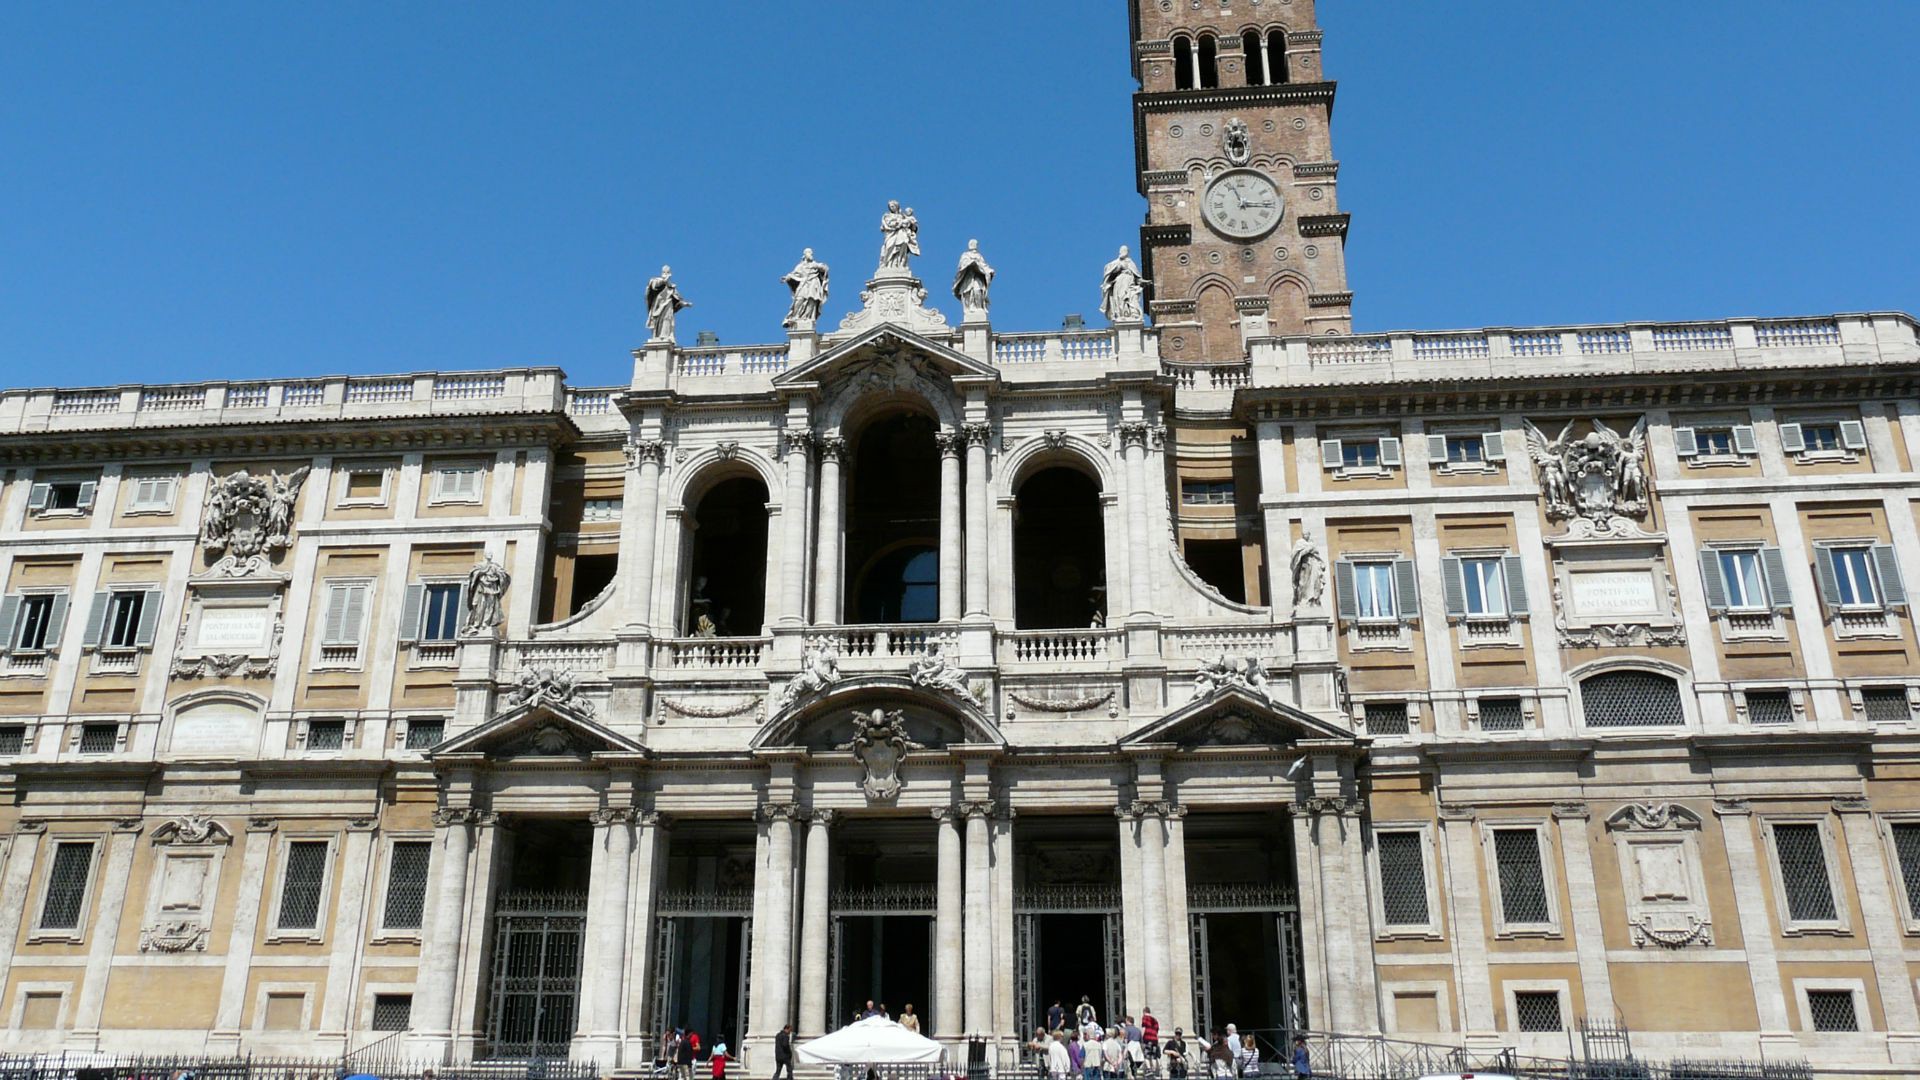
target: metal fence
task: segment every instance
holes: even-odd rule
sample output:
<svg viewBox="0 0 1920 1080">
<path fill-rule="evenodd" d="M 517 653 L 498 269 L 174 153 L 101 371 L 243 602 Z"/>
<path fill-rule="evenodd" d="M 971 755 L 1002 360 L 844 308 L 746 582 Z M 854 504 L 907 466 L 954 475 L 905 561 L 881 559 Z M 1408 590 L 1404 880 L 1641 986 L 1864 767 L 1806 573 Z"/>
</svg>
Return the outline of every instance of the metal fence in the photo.
<svg viewBox="0 0 1920 1080">
<path fill-rule="evenodd" d="M 350 1075 L 367 1074 L 386 1080 L 597 1080 L 601 1070 L 591 1063 L 538 1060 L 461 1065 L 445 1065 L 422 1062 L 376 1045 L 338 1056 L 311 1058 L 252 1056 L 218 1058 L 198 1055 L 131 1055 L 91 1052 L 62 1052 L 26 1055 L 0 1056 L 0 1080 L 337 1080 Z"/>
</svg>

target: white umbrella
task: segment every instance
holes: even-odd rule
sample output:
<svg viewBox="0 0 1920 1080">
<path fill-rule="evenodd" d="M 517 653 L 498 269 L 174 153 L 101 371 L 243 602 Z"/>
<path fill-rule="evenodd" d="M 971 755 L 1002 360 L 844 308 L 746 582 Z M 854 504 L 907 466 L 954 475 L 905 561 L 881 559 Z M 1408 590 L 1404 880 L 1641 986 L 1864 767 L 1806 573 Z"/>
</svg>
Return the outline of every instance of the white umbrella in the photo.
<svg viewBox="0 0 1920 1080">
<path fill-rule="evenodd" d="M 935 1041 L 908 1030 L 898 1023 L 880 1016 L 864 1018 L 832 1033 L 811 1040 L 796 1047 L 800 1061 L 808 1064 L 851 1065 L 939 1062 L 943 1056 L 943 1047 Z"/>
</svg>

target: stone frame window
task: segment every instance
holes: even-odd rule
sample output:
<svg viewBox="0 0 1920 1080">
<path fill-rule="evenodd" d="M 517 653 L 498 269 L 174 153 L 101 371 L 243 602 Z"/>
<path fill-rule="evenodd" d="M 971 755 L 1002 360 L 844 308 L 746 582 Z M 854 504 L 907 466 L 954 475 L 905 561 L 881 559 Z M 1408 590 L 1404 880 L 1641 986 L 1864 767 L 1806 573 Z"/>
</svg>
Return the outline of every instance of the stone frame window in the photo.
<svg viewBox="0 0 1920 1080">
<path fill-rule="evenodd" d="M 430 466 L 431 474 L 428 502 L 429 506 L 458 504 L 479 505 L 485 504 L 487 484 L 491 474 L 490 463 L 477 459 L 451 459 L 434 461 Z"/>
<path fill-rule="evenodd" d="M 1812 417 L 1777 425 L 1783 452 L 1803 462 L 1837 461 L 1854 462 L 1868 449 L 1864 423 L 1860 418 L 1832 417 Z"/>
<path fill-rule="evenodd" d="M 1564 980 L 1506 980 L 1503 985 L 1504 1002 L 1506 1009 L 1507 1031 L 1514 1033 L 1559 1033 L 1567 1030 L 1571 1017 L 1571 995 L 1569 983 Z M 1540 1025 L 1536 1020 L 1544 1011 L 1544 1005 L 1550 997 L 1556 1009 L 1557 1026 L 1549 1027 Z M 1523 1020 L 1533 1021 L 1523 1026 Z"/>
<path fill-rule="evenodd" d="M 1887 860 L 1892 875 L 1897 908 L 1905 934 L 1920 935 L 1920 813 L 1899 813 L 1882 816 L 1879 822 Z"/>
<path fill-rule="evenodd" d="M 1580 672 L 1572 681 L 1578 706 L 1576 712 L 1581 727 L 1588 730 L 1637 732 L 1654 728 L 1676 730 L 1690 726 L 1691 716 L 1687 703 L 1690 688 L 1674 673 L 1649 667 L 1642 662 L 1628 661 Z"/>
<path fill-rule="evenodd" d="M 4 630 L 4 638 L 0 638 L 0 651 L 10 656 L 33 657 L 57 656 L 70 607 L 71 591 L 64 587 L 23 589 L 0 599 L 0 630 Z M 36 664 L 32 674 L 43 668 Z"/>
<path fill-rule="evenodd" d="M 106 845 L 106 836 L 98 834 L 62 834 L 48 836 L 43 842 L 45 862 L 34 897 L 32 927 L 27 939 L 28 943 L 55 942 L 84 943 L 90 921 L 99 868 Z"/>
<path fill-rule="evenodd" d="M 383 987 L 371 995 L 370 1006 L 366 1021 L 366 1030 L 377 1032 L 399 1032 L 411 1030 L 411 1011 L 414 995 L 409 988 L 408 992 L 394 992 Z"/>
<path fill-rule="evenodd" d="M 435 715 L 403 718 L 404 729 L 399 740 L 399 748 L 410 751 L 424 751 L 444 740 L 446 729 L 445 717 Z"/>
<path fill-rule="evenodd" d="M 64 517 L 82 517 L 92 512 L 97 495 L 99 483 L 97 475 L 75 475 L 44 479 L 36 478 L 29 488 L 28 511 L 31 516 L 41 518 Z"/>
<path fill-rule="evenodd" d="M 1406 821 L 1402 822 L 1375 822 L 1371 830 L 1372 841 L 1366 848 L 1372 876 L 1379 887 L 1373 891 L 1373 912 L 1378 940 L 1413 939 L 1441 940 L 1439 880 L 1431 821 Z M 1421 908 L 1419 920 L 1412 918 L 1416 898 Z M 1408 880 L 1417 872 L 1419 881 Z"/>
<path fill-rule="evenodd" d="M 1623 899 L 1632 943 L 1640 949 L 1651 945 L 1670 950 L 1713 946 L 1712 918 L 1700 842 L 1705 823 L 1699 814 L 1682 805 L 1665 802 L 1631 803 L 1612 813 L 1604 822 L 1617 854 Z"/>
<path fill-rule="evenodd" d="M 1879 725 L 1912 723 L 1915 715 L 1915 688 L 1903 683 L 1884 684 L 1857 684 L 1849 686 L 1847 691 L 1850 705 L 1857 716 L 1865 723 Z"/>
<path fill-rule="evenodd" d="M 1234 505 L 1236 492 L 1234 482 L 1231 478 L 1221 479 L 1180 478 L 1180 500 L 1182 505 L 1194 506 L 1203 505 Z"/>
<path fill-rule="evenodd" d="M 1546 820 L 1534 818 L 1482 819 L 1480 827 L 1496 938 L 1533 937 L 1558 937 L 1562 935 L 1554 845 Z M 1529 857 L 1527 840 L 1532 841 Z"/>
<path fill-rule="evenodd" d="M 1430 430 L 1425 434 L 1427 461 L 1432 470 L 1442 475 L 1497 473 L 1506 460 L 1504 432 L 1498 429 L 1486 430 L 1482 427 L 1469 430 Z"/>
<path fill-rule="evenodd" d="M 1769 870 L 1778 921 L 1784 935 L 1824 934 L 1845 935 L 1851 932 L 1850 913 L 1839 865 L 1837 847 L 1830 820 L 1825 814 L 1770 814 L 1763 822 L 1763 836 L 1769 855 Z"/>
<path fill-rule="evenodd" d="M 429 832 L 402 832 L 383 837 L 377 892 L 379 908 L 377 942 L 419 942 L 424 931 L 433 864 L 433 835 Z"/>
<path fill-rule="evenodd" d="M 288 834 L 280 837 L 276 846 L 269 942 L 292 942 L 321 943 L 325 940 L 338 845 L 336 836 L 317 834 Z M 308 892 L 313 896 L 311 926 L 287 925 L 290 919 L 297 924 L 304 919 Z M 289 880 L 290 869 L 299 875 L 297 882 Z M 300 891 L 290 897 L 289 885 Z"/>
<path fill-rule="evenodd" d="M 1776 726 L 1796 723 L 1803 718 L 1805 705 L 1803 696 L 1792 688 L 1775 686 L 1754 686 L 1741 689 L 1736 704 L 1736 712 L 1746 724 L 1758 726 Z"/>
<path fill-rule="evenodd" d="M 1864 980 L 1843 978 L 1799 978 L 1792 981 L 1802 1031 L 1809 1033 L 1861 1033 L 1873 1031 L 1871 1015 L 1869 1011 Z M 1837 1011 L 1834 1005 L 1851 1006 L 1852 1027 L 1834 1026 Z"/>
<path fill-rule="evenodd" d="M 336 496 L 332 504 L 338 508 L 375 508 L 388 506 L 392 498 L 395 464 L 389 461 L 338 463 L 333 470 L 338 477 Z M 375 477 L 371 484 L 367 477 Z"/>
<path fill-rule="evenodd" d="M 124 516 L 147 515 L 165 515 L 173 512 L 179 487 L 179 477 L 174 474 L 149 474 L 136 476 L 123 476 L 121 484 L 131 489 Z"/>
<path fill-rule="evenodd" d="M 1531 616 L 1522 558 L 1503 548 L 1499 549 L 1453 549 L 1441 558 L 1442 591 L 1448 622 L 1457 628 L 1459 648 L 1466 649 L 1481 647 L 1522 647 L 1517 625 Z"/>
<path fill-rule="evenodd" d="M 1391 433 L 1348 433 L 1340 438 L 1320 439 L 1321 462 L 1323 470 L 1333 473 L 1336 480 L 1364 477 L 1385 477 L 1403 466 L 1401 439 Z"/>
<path fill-rule="evenodd" d="M 1697 467 L 1747 463 L 1757 457 L 1758 451 L 1755 429 L 1751 424 L 1709 421 L 1693 425 L 1676 426 L 1673 430 L 1676 457 L 1688 466 Z"/>
<path fill-rule="evenodd" d="M 1333 564 L 1336 613 L 1347 631 L 1350 647 L 1355 650 L 1380 649 L 1409 650 L 1412 644 L 1410 624 L 1419 620 L 1419 597 L 1416 571 L 1412 560 L 1397 552 L 1347 554 Z"/>
<path fill-rule="evenodd" d="M 1465 700 L 1468 724 L 1484 734 L 1518 734 L 1533 730 L 1535 726 L 1535 700 L 1518 693 L 1496 693 L 1471 696 Z"/>
</svg>

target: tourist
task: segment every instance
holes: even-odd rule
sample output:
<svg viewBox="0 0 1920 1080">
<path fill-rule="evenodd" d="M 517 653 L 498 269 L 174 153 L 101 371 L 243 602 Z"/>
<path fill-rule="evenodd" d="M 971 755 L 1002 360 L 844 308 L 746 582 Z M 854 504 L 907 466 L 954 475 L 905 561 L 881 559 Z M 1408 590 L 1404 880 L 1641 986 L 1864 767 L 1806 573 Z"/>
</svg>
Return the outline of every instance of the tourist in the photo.
<svg viewBox="0 0 1920 1080">
<path fill-rule="evenodd" d="M 711 1080 L 725 1080 L 727 1066 L 729 1061 L 726 1044 L 723 1040 L 715 1043 L 710 1059 Z"/>
<path fill-rule="evenodd" d="M 1026 1051 L 1043 1063 L 1048 1051 L 1049 1037 L 1044 1029 L 1036 1028 L 1033 1034 L 1027 1041 L 1025 1045 Z"/>
<path fill-rule="evenodd" d="M 1060 1001 L 1056 999 L 1048 1009 L 1046 1025 L 1049 1031 L 1059 1031 L 1064 1028 L 1065 1020 L 1065 1013 Z"/>
<path fill-rule="evenodd" d="M 787 1080 L 793 1080 L 792 1055 L 792 1024 L 786 1024 L 775 1037 L 773 1051 L 774 1063 L 773 1080 L 780 1080 L 783 1072 Z"/>
<path fill-rule="evenodd" d="M 1098 1018 L 1097 1013 L 1086 995 L 1083 995 L 1076 1009 L 1076 1024 L 1083 1029 L 1091 1027 L 1097 1030 L 1098 1026 Z"/>
<path fill-rule="evenodd" d="M 920 1032 L 920 1023 L 919 1018 L 915 1013 L 913 1003 L 907 1003 L 904 1008 L 903 1013 L 898 1021 L 903 1028 L 915 1033 Z"/>
<path fill-rule="evenodd" d="M 1082 1040 L 1076 1036 L 1069 1039 L 1063 1029 L 1056 1034 L 1065 1041 L 1072 1076 L 1082 1075 L 1084 1065 Z"/>
<path fill-rule="evenodd" d="M 1215 1080 L 1229 1080 L 1236 1075 L 1235 1045 L 1236 1041 L 1230 1033 L 1234 1030 L 1232 1025 L 1228 1025 L 1227 1032 L 1215 1031 L 1207 1046 L 1209 1073 Z"/>
<path fill-rule="evenodd" d="M 1047 1044 L 1045 1062 L 1046 1070 L 1051 1080 L 1069 1080 L 1071 1065 L 1071 1059 L 1067 1049 L 1065 1038 L 1062 1032 L 1055 1030 Z"/>
<path fill-rule="evenodd" d="M 1108 1080 L 1117 1080 L 1126 1075 L 1126 1067 L 1127 1057 L 1125 1045 L 1119 1027 L 1112 1027 L 1107 1030 L 1106 1038 L 1102 1046 L 1103 1071 Z"/>
<path fill-rule="evenodd" d="M 881 1002 L 878 1007 L 878 1015 L 885 1019 L 891 1020 L 891 1015 L 885 1003 Z"/>
<path fill-rule="evenodd" d="M 1295 1035 L 1293 1042 L 1293 1055 L 1292 1060 L 1294 1073 L 1297 1080 L 1305 1080 L 1312 1076 L 1309 1053 L 1305 1036 Z"/>
<path fill-rule="evenodd" d="M 698 1045 L 698 1035 L 687 1029 L 677 1036 L 674 1063 L 674 1072 L 675 1080 L 693 1080 L 693 1066 Z"/>
<path fill-rule="evenodd" d="M 1082 1080 L 1099 1080 L 1101 1075 L 1103 1052 L 1101 1041 L 1092 1028 L 1086 1028 L 1081 1031 L 1082 1071 Z"/>
<path fill-rule="evenodd" d="M 1238 1074 L 1243 1077 L 1257 1077 L 1260 1073 L 1260 1056 L 1254 1035 L 1249 1033 L 1242 1036 L 1240 1050 L 1237 1058 Z"/>
<path fill-rule="evenodd" d="M 1143 1045 L 1139 1037 L 1140 1029 L 1135 1025 L 1130 1025 L 1126 1030 L 1125 1047 L 1128 1075 L 1134 1077 L 1138 1077 L 1145 1060 Z"/>
<path fill-rule="evenodd" d="M 655 1057 L 656 1073 L 673 1070 L 676 1066 L 677 1053 L 680 1040 L 679 1028 L 672 1028 L 662 1033 Z"/>
<path fill-rule="evenodd" d="M 1159 1032 L 1159 1022 L 1151 1013 L 1150 1009 L 1143 1007 L 1139 1020 L 1139 1026 L 1141 1034 L 1141 1040 L 1150 1058 L 1158 1056 Z"/>
<path fill-rule="evenodd" d="M 874 1000 L 868 999 L 865 1004 L 865 1009 L 860 1013 L 860 1018 L 863 1019 L 880 1015 L 880 1011 L 876 1006 Z"/>
<path fill-rule="evenodd" d="M 1163 1047 L 1168 1080 L 1183 1080 L 1188 1075 L 1187 1054 L 1187 1045 L 1183 1036 L 1183 1029 L 1176 1027 L 1172 1036 Z"/>
</svg>

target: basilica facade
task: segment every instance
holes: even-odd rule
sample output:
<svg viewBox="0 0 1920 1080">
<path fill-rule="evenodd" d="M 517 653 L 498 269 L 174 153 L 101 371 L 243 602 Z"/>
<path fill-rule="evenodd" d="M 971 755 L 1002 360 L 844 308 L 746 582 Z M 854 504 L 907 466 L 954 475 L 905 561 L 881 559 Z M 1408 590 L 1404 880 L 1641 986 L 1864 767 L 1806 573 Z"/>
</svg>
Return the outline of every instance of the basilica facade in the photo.
<svg viewBox="0 0 1920 1080">
<path fill-rule="evenodd" d="M 1581 1023 L 1624 1024 L 1643 1055 L 1814 1059 L 1879 1074 L 1920 1074 L 1920 650 L 1903 575 L 1920 572 L 1920 335 L 1900 312 L 1355 335 L 1320 35 L 1309 0 L 1133 0 L 1137 184 L 1148 205 L 1137 248 L 1087 269 L 1106 318 L 1034 334 L 993 325 L 991 246 L 921 254 L 913 210 L 890 205 L 865 287 L 834 286 L 828 264 L 868 265 L 868 238 L 819 237 L 769 303 L 766 345 L 679 344 L 680 282 L 665 270 L 647 287 L 647 336 L 622 387 L 572 387 L 555 368 L 5 391 L 0 407 L 0 1048 L 333 1054 L 382 1041 L 439 1061 L 560 1055 L 634 1067 L 673 1025 L 729 1042 L 757 1072 L 783 1024 L 808 1038 L 876 1000 L 949 1042 L 979 1035 L 1005 1063 L 1054 1001 L 1158 1017 L 1164 1028 L 1343 1032 L 1562 1056 Z"/>
</svg>

